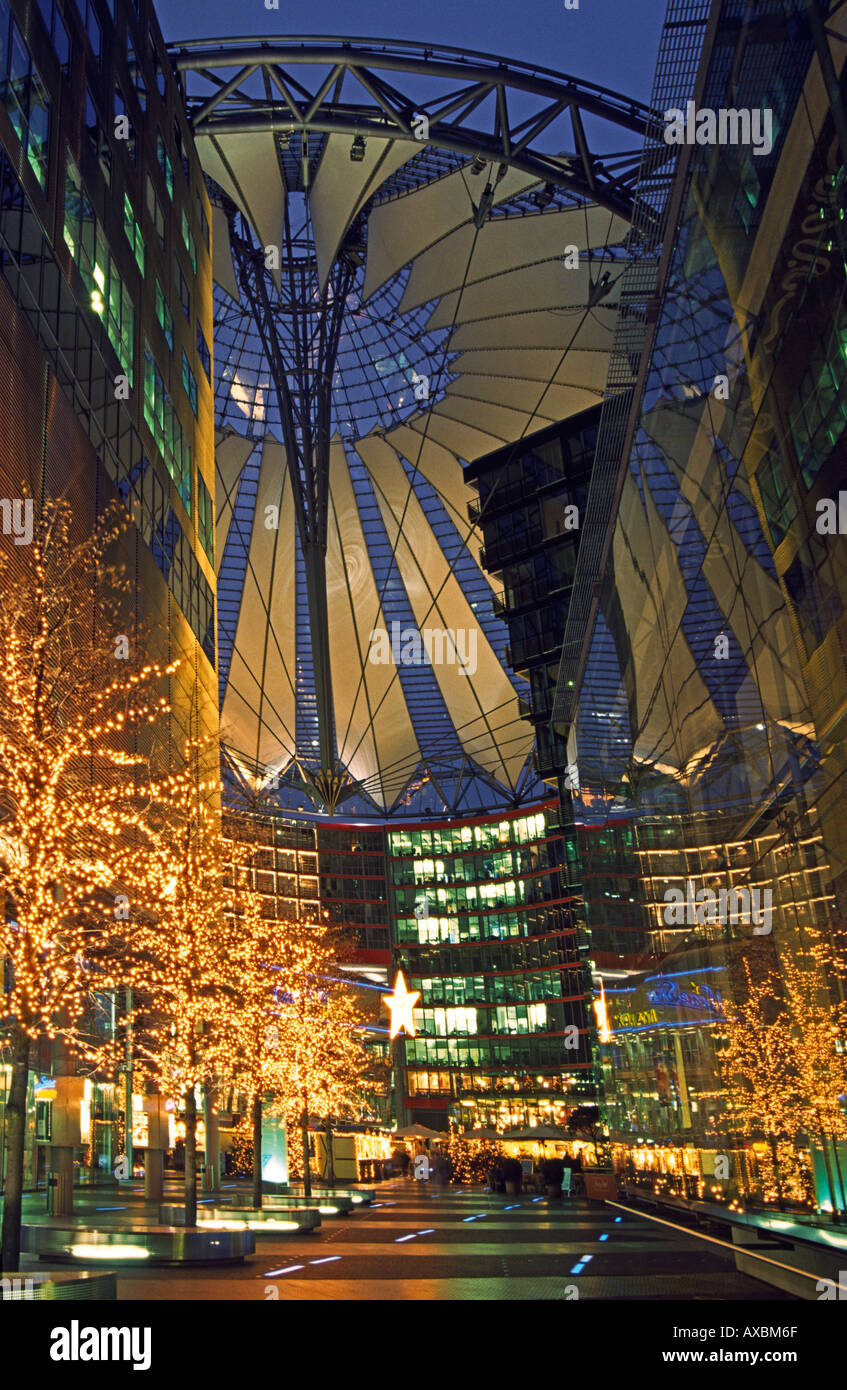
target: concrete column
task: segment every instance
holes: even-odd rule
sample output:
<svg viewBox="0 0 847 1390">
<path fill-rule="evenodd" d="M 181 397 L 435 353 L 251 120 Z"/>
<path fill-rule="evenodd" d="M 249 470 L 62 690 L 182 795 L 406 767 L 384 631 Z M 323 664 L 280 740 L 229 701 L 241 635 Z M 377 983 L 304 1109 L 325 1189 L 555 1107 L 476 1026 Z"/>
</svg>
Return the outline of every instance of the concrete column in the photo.
<svg viewBox="0 0 847 1390">
<path fill-rule="evenodd" d="M 73 1211 L 74 1148 L 70 1146 L 50 1145 L 50 1170 L 58 1183 L 53 1189 L 53 1215 L 58 1216 L 72 1215 Z"/>
<path fill-rule="evenodd" d="M 145 1200 L 161 1201 L 163 1196 L 164 1155 L 161 1149 L 147 1148 L 145 1152 Z"/>
</svg>

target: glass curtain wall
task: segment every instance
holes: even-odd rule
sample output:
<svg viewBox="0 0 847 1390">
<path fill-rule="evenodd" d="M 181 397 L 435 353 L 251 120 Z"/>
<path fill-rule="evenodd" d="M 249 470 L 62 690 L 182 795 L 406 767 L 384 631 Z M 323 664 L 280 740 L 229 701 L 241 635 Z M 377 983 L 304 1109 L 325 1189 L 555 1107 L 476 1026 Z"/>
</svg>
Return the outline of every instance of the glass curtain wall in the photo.
<svg viewBox="0 0 847 1390">
<path fill-rule="evenodd" d="M 766 1204 L 826 1219 L 847 1207 L 847 1033 L 844 1008 L 847 865 L 847 503 L 845 457 L 847 342 L 844 114 L 844 41 L 822 39 L 839 95 L 822 80 L 809 4 L 801 0 L 723 0 L 699 108 L 744 110 L 773 129 L 770 151 L 739 143 L 695 145 L 602 592 L 570 750 L 580 769 L 575 813 L 592 848 L 592 891 L 630 898 L 625 930 L 608 931 L 602 910 L 589 911 L 606 1113 L 617 1159 L 630 1181 L 729 1204 Z"/>
</svg>

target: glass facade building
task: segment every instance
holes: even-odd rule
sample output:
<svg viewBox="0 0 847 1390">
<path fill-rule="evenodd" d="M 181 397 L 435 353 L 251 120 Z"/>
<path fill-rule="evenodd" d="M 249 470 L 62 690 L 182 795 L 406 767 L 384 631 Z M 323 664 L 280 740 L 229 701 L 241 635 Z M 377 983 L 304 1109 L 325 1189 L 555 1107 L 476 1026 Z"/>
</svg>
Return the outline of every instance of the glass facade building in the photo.
<svg viewBox="0 0 847 1390">
<path fill-rule="evenodd" d="M 661 1182 L 678 1181 L 685 1166 L 718 1199 L 844 1208 L 847 1083 L 844 990 L 847 663 L 847 540 L 837 524 L 845 477 L 844 340 L 845 269 L 844 14 L 824 33 L 825 6 L 722 0 L 705 35 L 696 87 L 681 95 L 712 111 L 744 109 L 771 119 L 772 148 L 756 150 L 742 142 L 688 146 L 679 163 L 663 264 L 650 310 L 642 389 L 635 392 L 620 496 L 573 722 L 557 725 L 580 769 L 574 816 L 601 840 L 596 863 L 629 899 L 626 933 L 606 931 L 595 913 L 591 950 L 606 1019 L 601 1050 L 608 1127 L 624 1153 L 669 1140 L 689 1158 L 662 1170 L 640 1158 L 636 1167 Z M 732 1156 L 726 1181 L 710 1178 L 718 1151 Z M 746 1078 L 736 1063 L 745 1026 L 751 1028 Z M 765 1036 L 775 1051 L 769 1072 L 761 1061 Z"/>
<path fill-rule="evenodd" d="M 416 1012 L 417 1036 L 400 1042 L 403 1105 L 413 1119 L 444 1129 L 449 1119 L 471 1128 L 475 1122 L 504 1129 L 514 1124 L 564 1119 L 571 1109 L 593 1096 L 590 1038 L 586 1011 L 589 988 L 575 874 L 575 848 L 572 835 L 561 823 L 558 801 L 553 799 L 524 810 L 460 823 L 433 822 L 388 830 L 388 856 L 395 963 L 421 997 Z"/>
<path fill-rule="evenodd" d="M 187 729 L 217 731 L 214 539 L 213 531 L 214 443 L 210 366 L 199 345 L 213 341 L 209 200 L 152 3 L 87 0 L 61 5 L 53 0 L 0 0 L 0 492 L 4 499 L 64 497 L 72 508 L 72 541 L 83 541 L 110 502 L 124 501 L 129 525 L 119 544 L 128 582 L 125 634 L 149 633 L 149 660 L 180 664 L 169 680 L 170 725 L 157 730 L 180 745 Z M 77 1169 L 110 1170 L 124 1131 L 125 1086 L 71 1075 L 79 1066 L 46 1040 L 32 1049 L 25 1176 L 28 1185 L 45 1176 L 54 1090 L 79 1082 L 81 1123 L 73 1157 Z M 97 998 L 90 1023 L 100 1033 L 112 1026 L 110 1002 Z M 8 1072 L 0 1080 L 0 1139 L 4 1133 Z"/>
</svg>

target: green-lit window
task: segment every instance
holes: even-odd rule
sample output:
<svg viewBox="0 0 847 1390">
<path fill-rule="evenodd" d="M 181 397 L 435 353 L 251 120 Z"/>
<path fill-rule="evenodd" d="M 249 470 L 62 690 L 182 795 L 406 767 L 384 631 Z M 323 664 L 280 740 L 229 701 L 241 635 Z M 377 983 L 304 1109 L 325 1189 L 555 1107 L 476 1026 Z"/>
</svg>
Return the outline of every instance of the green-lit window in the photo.
<svg viewBox="0 0 847 1390">
<path fill-rule="evenodd" d="M 185 392 L 194 415 L 197 416 L 197 384 L 188 359 L 184 349 L 182 351 L 182 381 Z"/>
<path fill-rule="evenodd" d="M 155 281 L 155 303 L 157 320 L 170 350 L 172 353 L 174 346 L 174 326 L 173 317 L 158 279 Z"/>
<path fill-rule="evenodd" d="M 783 461 L 778 454 L 772 453 L 763 459 L 758 469 L 756 476 L 773 544 L 778 546 L 787 533 L 797 514 L 796 503 L 786 473 Z"/>
<path fill-rule="evenodd" d="M 169 157 L 161 133 L 157 137 L 157 157 L 160 168 L 164 177 L 169 197 L 173 200 L 174 187 L 173 168 Z"/>
<path fill-rule="evenodd" d="M 26 158 L 42 189 L 46 189 L 47 181 L 49 143 L 50 99 L 30 56 L 29 51 L 5 3 L 0 10 L 0 98 L 4 101 L 10 122 L 24 150 Z"/>
<path fill-rule="evenodd" d="M 197 269 L 197 256 L 196 245 L 185 210 L 183 209 L 181 213 L 181 226 L 183 242 L 185 246 L 189 256 L 194 274 L 196 275 Z"/>
<path fill-rule="evenodd" d="M 188 513 L 191 507 L 191 463 L 190 448 L 149 346 L 145 345 L 144 399 L 144 419 Z"/>
<path fill-rule="evenodd" d="M 144 275 L 145 267 L 145 251 L 143 235 L 141 226 L 136 220 L 132 206 L 128 196 L 124 193 L 124 230 L 141 274 Z"/>
<path fill-rule="evenodd" d="M 211 495 L 198 470 L 197 483 L 197 515 L 198 537 L 203 548 L 210 562 L 214 564 L 214 519 Z"/>
<path fill-rule="evenodd" d="M 109 340 L 131 385 L 133 380 L 135 315 L 133 303 L 111 255 L 102 229 L 97 222 L 92 205 L 85 192 L 79 171 L 69 154 L 66 159 L 64 237 L 89 295 L 88 307 L 104 322 Z"/>
</svg>

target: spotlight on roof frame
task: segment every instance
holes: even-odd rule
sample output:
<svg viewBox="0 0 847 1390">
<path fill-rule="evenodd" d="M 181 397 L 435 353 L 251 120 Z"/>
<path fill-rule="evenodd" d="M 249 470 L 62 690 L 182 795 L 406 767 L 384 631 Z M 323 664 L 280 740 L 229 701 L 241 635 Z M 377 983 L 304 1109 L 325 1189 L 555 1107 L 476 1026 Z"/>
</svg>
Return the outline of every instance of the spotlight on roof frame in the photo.
<svg viewBox="0 0 847 1390">
<path fill-rule="evenodd" d="M 353 140 L 350 152 L 350 160 L 353 162 L 361 162 L 365 159 L 366 146 L 364 137 L 360 135 L 356 135 Z"/>
<path fill-rule="evenodd" d="M 473 157 L 469 173 L 474 176 L 480 175 L 486 169 L 487 161 L 479 154 Z"/>
<path fill-rule="evenodd" d="M 550 205 L 554 197 L 554 193 L 551 183 L 546 183 L 543 188 L 534 195 L 534 200 L 539 209 L 543 209 Z"/>
</svg>

